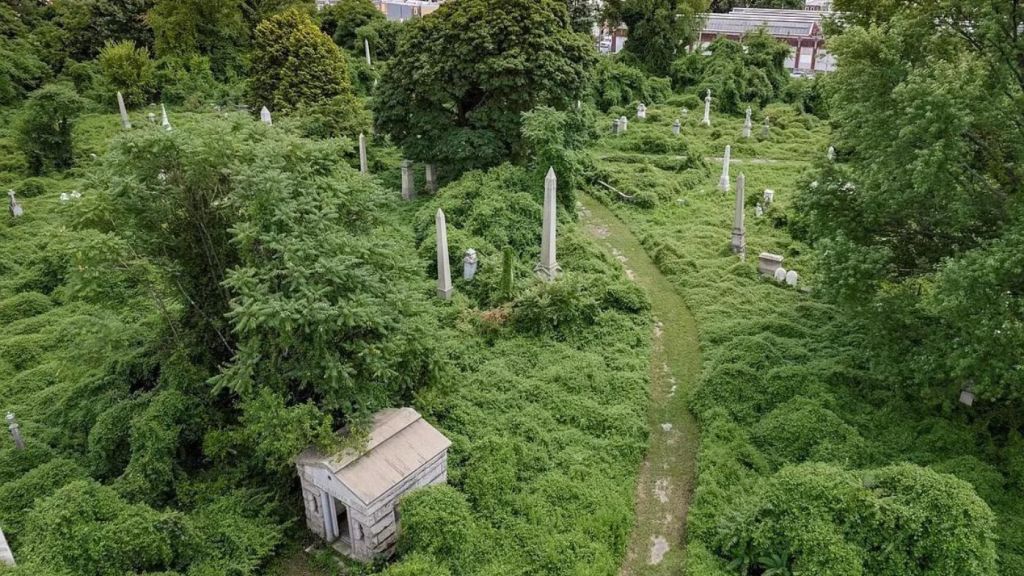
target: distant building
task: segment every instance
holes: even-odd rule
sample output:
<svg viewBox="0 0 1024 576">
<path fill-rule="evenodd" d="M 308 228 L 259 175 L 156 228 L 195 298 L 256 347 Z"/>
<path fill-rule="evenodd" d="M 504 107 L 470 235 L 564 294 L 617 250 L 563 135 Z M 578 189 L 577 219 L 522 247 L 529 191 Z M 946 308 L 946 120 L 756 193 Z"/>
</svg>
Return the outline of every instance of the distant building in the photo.
<svg viewBox="0 0 1024 576">
<path fill-rule="evenodd" d="M 437 9 L 444 0 L 373 0 L 373 4 L 390 20 L 399 21 L 404 21 L 416 17 L 420 17 L 430 13 Z M 316 0 L 316 4 L 318 11 L 339 1 L 337 0 Z"/>
<path fill-rule="evenodd" d="M 821 19 L 829 13 L 817 9 L 798 10 L 738 8 L 727 14 L 705 14 L 705 23 L 699 37 L 698 46 L 702 49 L 718 38 L 726 38 L 739 42 L 748 34 L 763 28 L 773 37 L 790 45 L 794 50 L 785 63 L 785 67 L 795 72 L 817 73 L 835 70 L 835 60 L 825 49 L 825 40 L 822 32 Z M 826 0 L 814 0 L 816 4 L 831 4 Z"/>
<path fill-rule="evenodd" d="M 832 12 L 832 8 L 833 0 L 806 0 L 804 9 L 810 11 Z"/>
</svg>

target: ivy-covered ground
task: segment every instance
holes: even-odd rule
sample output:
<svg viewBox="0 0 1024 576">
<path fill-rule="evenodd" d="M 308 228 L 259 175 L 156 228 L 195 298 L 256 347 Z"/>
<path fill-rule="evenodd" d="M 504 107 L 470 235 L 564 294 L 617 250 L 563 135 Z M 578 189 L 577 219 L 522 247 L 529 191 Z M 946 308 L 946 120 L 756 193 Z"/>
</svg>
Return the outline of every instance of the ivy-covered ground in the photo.
<svg viewBox="0 0 1024 576">
<path fill-rule="evenodd" d="M 828 128 L 818 119 L 798 115 L 782 105 L 755 112 L 754 139 L 741 140 L 742 118 L 714 114 L 712 128 L 699 126 L 700 113 L 691 100 L 649 108 L 647 121 L 638 121 L 630 111 L 613 110 L 607 121 L 623 113 L 631 118 L 627 135 L 606 135 L 594 150 L 605 184 L 594 191 L 636 234 L 663 274 L 674 284 L 697 319 L 703 356 L 702 375 L 689 403 L 701 424 L 698 483 L 689 512 L 687 574 L 703 576 L 734 574 L 919 574 L 985 573 L 995 560 L 1004 576 L 1024 572 L 1024 511 L 1020 463 L 994 445 L 971 419 L 970 410 L 951 401 L 939 411 L 871 376 L 872 359 L 863 354 L 856 320 L 819 301 L 811 252 L 787 233 L 793 198 L 800 186 L 813 187 L 813 167 L 826 159 Z M 732 177 L 746 174 L 747 259 L 741 262 L 729 249 L 735 195 L 717 189 L 725 145 L 732 144 Z M 800 288 L 795 290 L 757 276 L 756 263 L 760 251 L 785 255 L 784 267 L 800 272 Z M 775 204 L 759 219 L 754 214 L 765 188 L 775 189 Z M 997 550 L 987 549 L 981 540 L 994 529 L 998 537 Z M 682 136 L 673 138 L 670 125 L 679 116 L 685 121 Z M 972 530 L 954 530 L 953 519 L 962 519 Z M 768 135 L 762 133 L 762 116 L 772 117 Z M 692 106 L 688 118 L 682 115 L 679 104 Z M 908 556 L 919 558 L 917 566 L 903 564 Z"/>
<path fill-rule="evenodd" d="M 422 197 L 411 204 L 392 203 L 393 218 L 422 265 L 422 292 L 434 294 L 434 212 L 441 206 L 447 211 L 456 293 L 451 303 L 429 298 L 440 328 L 432 337 L 444 355 L 442 384 L 417 391 L 413 404 L 451 438 L 449 486 L 425 490 L 403 503 L 402 560 L 394 566 L 341 567 L 326 553 L 307 557 L 300 549 L 313 542 L 303 527 L 298 492 L 233 492 L 214 468 L 189 477 L 177 464 L 183 457 L 202 469 L 202 437 L 186 437 L 198 428 L 180 408 L 152 392 L 187 374 L 135 375 L 164 334 L 163 314 L 148 293 L 90 292 L 90 265 L 104 250 L 105 235 L 85 224 L 103 216 L 87 212 L 91 203 L 59 202 L 60 194 L 82 189 L 120 130 L 116 114 L 85 114 L 75 128 L 77 167 L 54 177 L 24 179 L 10 134 L 0 132 L 0 149 L 10 165 L 0 167 L 3 184 L 18 191 L 26 216 L 0 222 L 0 401 L 18 415 L 29 449 L 24 454 L 0 443 L 0 519 L 18 559 L 29 566 L 75 566 L 73 574 L 125 566 L 143 574 L 157 566 L 198 575 L 211 560 L 236 566 L 239 573 L 293 573 L 385 570 L 394 574 L 612 574 L 618 570 L 634 520 L 633 504 L 636 475 L 647 448 L 648 381 L 652 326 L 647 296 L 627 279 L 617 261 L 601 252 L 568 212 L 562 212 L 558 257 L 566 274 L 551 287 L 536 281 L 531 269 L 539 253 L 542 186 L 526 169 L 505 166 L 449 184 L 438 198 Z M 59 509 L 66 500 L 103 503 L 95 517 L 74 519 L 74 546 L 62 547 Z M 180 478 L 173 491 L 157 501 L 133 494 L 126 478 L 153 473 Z M 371 165 L 380 181 L 398 195 L 397 155 L 389 149 L 373 149 Z M 511 299 L 499 294 L 500 250 L 512 246 L 517 279 Z M 138 279 L 148 269 L 137 260 L 120 267 L 128 282 L 170 291 L 158 273 Z M 481 269 L 472 285 L 460 279 L 461 254 L 471 246 L 481 254 Z M 170 112 L 177 133 L 188 134 L 214 114 Z M 182 433 L 189 454 L 145 450 Z M 107 549 L 105 557 L 79 558 L 76 549 Z M 143 110 L 132 113 L 137 131 L 150 129 Z M 107 277 L 100 285 L 118 287 L 118 279 Z"/>
</svg>

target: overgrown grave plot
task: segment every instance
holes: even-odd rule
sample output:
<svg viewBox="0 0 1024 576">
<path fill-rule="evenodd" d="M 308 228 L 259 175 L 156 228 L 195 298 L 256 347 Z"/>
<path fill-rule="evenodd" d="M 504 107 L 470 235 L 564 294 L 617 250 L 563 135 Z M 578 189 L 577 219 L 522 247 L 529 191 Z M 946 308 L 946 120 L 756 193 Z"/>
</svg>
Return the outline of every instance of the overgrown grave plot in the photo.
<svg viewBox="0 0 1024 576">
<path fill-rule="evenodd" d="M 619 151 L 645 139 L 650 132 L 670 135 L 674 112 L 652 106 L 644 123 L 631 118 L 626 136 L 605 136 L 595 149 L 599 166 L 617 189 L 638 182 L 654 191 L 656 202 L 638 202 L 598 187 L 595 191 L 636 233 L 658 266 L 678 288 L 698 321 L 705 364 L 699 386 L 690 401 L 702 427 L 698 486 L 690 513 L 688 574 L 760 573 L 772 569 L 809 569 L 815 573 L 846 574 L 845 569 L 873 571 L 921 553 L 902 548 L 891 557 L 872 557 L 855 552 L 900 541 L 901 534 L 880 529 L 842 536 L 843 515 L 856 512 L 827 507 L 823 513 L 799 512 L 815 493 L 836 495 L 849 491 L 866 502 L 883 493 L 951 528 L 962 520 L 973 538 L 968 546 L 935 560 L 975 573 L 994 573 L 993 520 L 976 492 L 997 512 L 1003 574 L 1010 574 L 1018 561 L 1015 506 L 1006 496 L 1007 477 L 995 467 L 983 433 L 961 415 L 943 416 L 930 411 L 871 377 L 870 360 L 860 353 L 857 321 L 807 294 L 758 277 L 755 257 L 763 250 L 785 255 L 783 266 L 799 270 L 801 287 L 815 288 L 814 261 L 809 248 L 789 238 L 790 204 L 804 171 L 825 158 L 829 134 L 812 119 L 772 129 L 767 140 L 759 140 L 756 122 L 752 141 L 741 140 L 742 118 L 712 117 L 712 128 L 685 123 L 680 137 L 706 164 L 678 173 L 663 168 L 673 154 L 661 152 L 623 156 Z M 742 262 L 728 250 L 734 196 L 717 188 L 725 144 L 732 144 L 731 178 L 745 173 L 747 262 Z M 753 214 L 764 188 L 775 189 L 775 202 L 760 219 Z M 929 498 L 943 499 L 958 510 L 929 509 Z M 793 524 L 766 515 L 767 507 L 791 516 Z M 909 496 L 904 480 L 928 488 Z M 960 483 L 935 471 L 953 473 L 970 484 Z M 899 467 L 905 461 L 932 468 Z M 872 495 L 864 486 L 885 486 Z"/>
</svg>

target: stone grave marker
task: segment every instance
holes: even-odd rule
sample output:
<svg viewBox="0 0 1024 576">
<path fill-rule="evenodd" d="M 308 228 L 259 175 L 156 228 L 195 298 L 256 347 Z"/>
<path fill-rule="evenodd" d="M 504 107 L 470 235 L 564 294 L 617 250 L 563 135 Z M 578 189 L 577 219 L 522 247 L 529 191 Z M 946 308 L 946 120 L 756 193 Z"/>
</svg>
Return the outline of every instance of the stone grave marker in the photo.
<svg viewBox="0 0 1024 576">
<path fill-rule="evenodd" d="M 636 115 L 638 119 L 646 119 L 647 107 L 642 102 L 638 104 L 637 109 Z"/>
<path fill-rule="evenodd" d="M 477 253 L 474 249 L 470 248 L 465 252 L 463 260 L 463 279 L 467 281 L 472 281 L 474 278 L 478 267 L 479 261 Z"/>
<path fill-rule="evenodd" d="M 797 286 L 799 279 L 799 274 L 794 270 L 789 270 L 786 274 L 785 280 L 787 285 L 794 288 Z"/>
<path fill-rule="evenodd" d="M 122 127 L 125 130 L 129 130 L 133 127 L 129 119 L 125 103 L 122 94 L 119 90 L 117 93 L 117 100 L 120 116 Z"/>
<path fill-rule="evenodd" d="M 445 216 L 442 210 L 438 209 L 435 220 L 436 228 L 438 283 L 437 291 L 440 298 L 446 300 L 450 299 L 453 290 L 451 276 L 448 246 L 446 222 Z"/>
<path fill-rule="evenodd" d="M 680 135 L 681 129 L 681 123 L 680 119 L 676 119 L 672 126 L 672 130 L 673 134 L 677 136 Z"/>
<path fill-rule="evenodd" d="M 271 113 L 267 107 L 263 106 L 260 112 L 260 118 L 263 123 L 269 126 L 273 124 Z"/>
<path fill-rule="evenodd" d="M 785 282 L 787 273 L 788 271 L 780 266 L 780 267 L 775 270 L 774 275 L 774 279 L 777 283 L 781 284 Z"/>
<path fill-rule="evenodd" d="M 360 172 L 362 174 L 368 174 L 367 146 L 366 142 L 366 138 L 364 134 L 360 132 L 359 139 L 359 150 Z"/>
<path fill-rule="evenodd" d="M 436 194 L 438 189 L 437 176 L 437 172 L 433 164 L 425 164 L 425 176 L 427 191 L 431 194 Z"/>
<path fill-rule="evenodd" d="M 748 107 L 746 110 L 746 114 L 742 134 L 744 139 L 748 139 L 751 137 L 752 127 L 752 109 Z"/>
<path fill-rule="evenodd" d="M 766 206 L 771 205 L 774 201 L 774 196 L 775 192 L 771 189 L 765 189 L 763 193 L 763 201 Z"/>
<path fill-rule="evenodd" d="M 161 105 L 162 117 L 161 124 L 163 128 L 167 131 L 171 131 L 172 129 L 165 107 L 162 103 Z"/>
<path fill-rule="evenodd" d="M 763 275 L 774 278 L 777 272 L 781 267 L 784 257 L 780 255 L 764 252 L 758 256 L 758 272 Z"/>
<path fill-rule="evenodd" d="M 745 236 L 745 215 L 744 211 L 745 197 L 745 174 L 740 174 L 737 179 L 735 199 L 734 216 L 734 221 L 732 231 L 731 249 L 734 253 L 742 255 L 745 254 L 746 245 Z"/>
<path fill-rule="evenodd" d="M 412 171 L 413 163 L 409 160 L 403 160 L 401 164 L 402 196 L 403 200 L 413 200 L 416 196 L 414 178 Z"/>
<path fill-rule="evenodd" d="M 710 89 L 708 89 L 705 97 L 704 116 L 702 122 L 703 125 L 710 126 L 711 124 L 710 114 L 712 98 Z"/>
<path fill-rule="evenodd" d="M 545 281 L 553 281 L 561 271 L 556 255 L 557 228 L 557 178 L 552 166 L 549 170 L 545 179 L 545 190 L 543 210 L 542 243 L 540 261 L 534 271 Z"/>
<path fill-rule="evenodd" d="M 17 218 L 23 216 L 23 208 L 17 200 L 15 196 L 15 192 L 12 190 L 8 190 L 9 202 L 9 212 L 13 218 Z"/>
<path fill-rule="evenodd" d="M 729 174 L 731 158 L 731 145 L 727 145 L 724 152 L 722 173 L 720 179 L 719 186 L 722 190 L 727 192 L 730 188 L 730 172 Z"/>
</svg>

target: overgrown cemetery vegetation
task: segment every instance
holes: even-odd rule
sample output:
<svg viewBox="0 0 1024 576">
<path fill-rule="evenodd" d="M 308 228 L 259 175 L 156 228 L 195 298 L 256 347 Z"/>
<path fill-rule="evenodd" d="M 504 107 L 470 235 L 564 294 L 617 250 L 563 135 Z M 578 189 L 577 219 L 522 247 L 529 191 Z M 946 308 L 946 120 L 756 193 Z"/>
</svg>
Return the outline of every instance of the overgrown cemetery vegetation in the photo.
<svg viewBox="0 0 1024 576">
<path fill-rule="evenodd" d="M 0 442 L 0 525 L 19 563 L 3 574 L 92 575 L 386 574 L 392 576 L 645 574 L 740 575 L 1016 575 L 1024 573 L 1024 449 L 1022 413 L 1021 110 L 1020 6 L 962 0 L 925 4 L 836 0 L 846 17 L 828 25 L 841 68 L 831 77 L 792 79 L 782 67 L 787 49 L 764 32 L 688 54 L 708 1 L 609 1 L 603 14 L 576 0 L 450 0 L 431 15 L 404 23 L 389 21 L 367 0 L 343 0 L 319 12 L 306 0 L 0 1 L 0 184 L 12 206 L 0 222 L 0 402 L 26 445 Z M 447 485 L 414 491 L 403 499 L 397 555 L 365 566 L 341 562 L 306 532 L 293 458 L 310 444 L 330 451 L 359 445 L 374 411 L 412 405 L 451 439 Z M 693 492 L 682 491 L 666 562 L 636 558 L 637 481 L 658 423 L 651 420 L 653 360 L 683 370 L 696 387 L 671 407 L 697 418 L 701 443 L 678 448 L 698 474 Z M 577 217 L 582 194 L 620 218 L 608 233 L 629 229 L 660 272 L 655 304 L 683 301 L 695 319 L 701 352 L 683 360 L 655 347 L 651 298 L 584 229 Z M 558 262 L 564 272 L 549 283 L 538 278 L 544 177 L 557 174 Z M 587 34 L 593 21 L 628 23 L 632 35 L 622 55 L 599 56 Z M 446 214 L 455 294 L 438 299 L 435 214 Z M 729 249 L 738 174 L 746 178 L 745 260 Z M 792 287 L 757 274 L 759 252 L 777 253 L 800 277 Z M 401 200 L 401 160 L 414 160 L 416 199 Z M 475 278 L 462 279 L 463 253 L 472 247 L 480 257 Z M 422 165 L 439 171 L 440 190 L 427 194 Z M 726 146 L 732 147 L 728 191 L 719 182 Z M 368 141 L 368 174 L 360 174 L 359 135 Z M 711 93 L 710 127 L 701 123 L 707 90 Z M 119 96 L 131 128 L 121 128 Z"/>
</svg>

